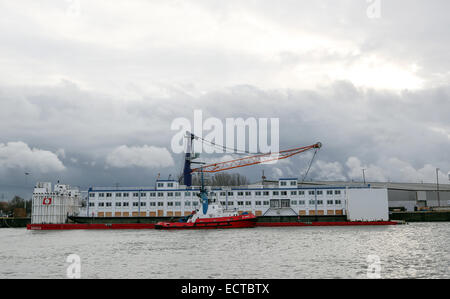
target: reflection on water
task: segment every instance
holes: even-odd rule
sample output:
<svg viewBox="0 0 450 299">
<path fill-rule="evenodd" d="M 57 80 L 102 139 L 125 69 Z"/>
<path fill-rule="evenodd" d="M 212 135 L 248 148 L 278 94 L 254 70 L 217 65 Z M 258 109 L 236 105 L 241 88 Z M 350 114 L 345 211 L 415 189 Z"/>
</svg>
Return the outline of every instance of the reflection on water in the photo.
<svg viewBox="0 0 450 299">
<path fill-rule="evenodd" d="M 450 278 L 449 261 L 450 223 L 413 223 L 408 225 L 359 227 L 296 227 L 185 231 L 123 230 L 29 231 L 22 229 L 0 229 L 0 278 L 66 278 L 67 263 L 65 258 L 70 254 L 78 254 L 81 259 L 81 278 L 367 278 L 368 266 L 368 255 L 377 255 L 381 263 L 380 278 Z"/>
</svg>

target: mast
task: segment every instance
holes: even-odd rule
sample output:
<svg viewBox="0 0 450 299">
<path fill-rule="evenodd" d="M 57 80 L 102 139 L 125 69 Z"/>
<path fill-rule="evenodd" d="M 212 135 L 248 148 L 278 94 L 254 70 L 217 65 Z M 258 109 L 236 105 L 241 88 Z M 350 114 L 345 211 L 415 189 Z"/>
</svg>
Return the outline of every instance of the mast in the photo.
<svg viewBox="0 0 450 299">
<path fill-rule="evenodd" d="M 208 210 L 208 205 L 209 201 L 206 189 L 204 183 L 204 178 L 203 167 L 200 167 L 201 177 L 201 183 L 200 196 L 202 204 L 202 210 L 204 215 L 206 215 Z"/>
<path fill-rule="evenodd" d="M 187 131 L 185 136 L 187 140 L 186 144 L 185 161 L 183 174 L 184 176 L 184 184 L 189 187 L 192 186 L 192 176 L 191 161 L 193 157 L 192 155 L 194 135 L 191 133 Z"/>
</svg>

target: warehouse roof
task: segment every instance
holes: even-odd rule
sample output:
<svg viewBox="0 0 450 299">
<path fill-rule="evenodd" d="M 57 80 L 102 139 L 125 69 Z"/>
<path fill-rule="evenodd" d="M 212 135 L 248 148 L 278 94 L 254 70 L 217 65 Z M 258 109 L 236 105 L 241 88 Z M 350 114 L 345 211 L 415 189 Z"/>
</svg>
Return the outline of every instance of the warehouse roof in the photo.
<svg viewBox="0 0 450 299">
<path fill-rule="evenodd" d="M 368 182 L 365 184 L 370 184 L 371 187 L 385 188 L 393 190 L 418 191 L 436 191 L 437 187 L 436 183 L 414 183 L 392 182 Z M 364 184 L 361 182 L 335 181 L 312 181 L 310 182 L 304 182 L 303 185 L 322 185 L 345 186 L 361 186 Z M 439 191 L 450 191 L 450 184 L 439 184 Z"/>
</svg>

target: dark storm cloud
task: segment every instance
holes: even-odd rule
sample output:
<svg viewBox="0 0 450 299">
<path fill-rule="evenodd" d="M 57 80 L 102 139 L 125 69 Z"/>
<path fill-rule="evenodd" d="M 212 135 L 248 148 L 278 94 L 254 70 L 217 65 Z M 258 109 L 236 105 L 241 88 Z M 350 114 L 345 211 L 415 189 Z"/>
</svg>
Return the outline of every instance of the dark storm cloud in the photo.
<svg viewBox="0 0 450 299">
<path fill-rule="evenodd" d="M 141 101 L 125 103 L 119 100 L 89 93 L 66 82 L 57 87 L 40 89 L 2 89 L 1 112 L 1 128 L 8 128 L 2 134 L 0 142 L 21 141 L 33 147 L 54 152 L 64 148 L 64 157 L 59 157 L 66 167 L 45 173 L 35 170 L 39 178 L 60 178 L 85 187 L 91 185 L 112 185 L 116 183 L 123 185 L 150 185 L 158 173 L 178 175 L 182 166 L 182 156 L 173 154 L 174 164 L 149 164 L 145 168 L 137 167 L 140 160 L 133 160 L 140 152 L 125 157 L 122 164 L 108 164 L 108 156 L 122 146 L 144 149 L 146 145 L 170 149 L 171 138 L 177 132 L 170 130 L 171 122 L 178 117 L 184 117 L 192 120 L 194 109 L 203 109 L 203 120 L 211 116 L 221 119 L 225 122 L 225 118 L 275 117 L 280 119 L 280 149 L 310 144 L 320 141 L 324 144 L 311 175 L 323 179 L 351 179 L 355 170 L 348 163 L 350 158 L 357 158 L 356 165 L 372 167 L 374 172 L 367 171 L 367 177 L 375 180 L 390 179 L 403 180 L 404 174 L 396 174 L 399 162 L 412 173 L 407 179 L 416 181 L 420 179 L 433 180 L 432 173 L 421 174 L 420 170 L 427 164 L 441 167 L 443 171 L 450 168 L 447 158 L 450 147 L 450 137 L 437 129 L 448 130 L 450 123 L 445 116 L 445 111 L 450 111 L 449 88 L 402 93 L 369 91 L 358 89 L 348 82 L 338 82 L 319 91 L 307 90 L 263 90 L 250 86 L 239 86 L 222 89 L 196 98 L 180 94 L 164 99 L 147 98 Z M 279 163 L 272 167 L 266 166 L 243 171 L 254 180 L 258 179 L 263 168 L 271 175 L 292 175 L 300 177 L 305 171 L 310 155 L 287 162 Z M 1 173 L 4 184 L 12 184 L 24 177 L 20 172 L 13 176 L 9 170 Z M 8 91 L 21 101 L 9 101 Z M 150 161 L 154 153 L 149 153 Z"/>
</svg>

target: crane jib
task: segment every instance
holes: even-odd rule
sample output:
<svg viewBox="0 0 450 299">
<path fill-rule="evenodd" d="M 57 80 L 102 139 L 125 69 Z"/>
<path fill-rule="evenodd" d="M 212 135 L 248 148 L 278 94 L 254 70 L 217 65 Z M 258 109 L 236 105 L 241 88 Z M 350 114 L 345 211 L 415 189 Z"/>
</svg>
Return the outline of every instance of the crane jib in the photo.
<svg viewBox="0 0 450 299">
<path fill-rule="evenodd" d="M 230 169 L 242 167 L 249 166 L 257 164 L 263 164 L 272 162 L 290 157 L 312 149 L 319 150 L 323 145 L 319 142 L 309 146 L 285 150 L 276 153 L 272 153 L 260 154 L 232 160 L 228 161 L 210 164 L 202 166 L 203 172 L 213 173 Z M 194 172 L 199 172 L 201 168 L 196 168 L 191 170 Z"/>
</svg>

